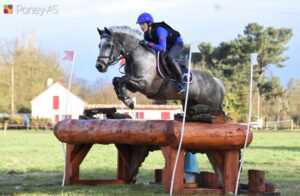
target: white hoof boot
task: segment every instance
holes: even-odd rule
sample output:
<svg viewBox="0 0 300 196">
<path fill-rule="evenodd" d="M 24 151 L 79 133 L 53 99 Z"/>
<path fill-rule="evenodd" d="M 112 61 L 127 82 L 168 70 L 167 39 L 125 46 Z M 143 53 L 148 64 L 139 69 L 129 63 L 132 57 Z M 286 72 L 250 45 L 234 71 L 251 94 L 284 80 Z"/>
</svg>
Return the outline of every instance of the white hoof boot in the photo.
<svg viewBox="0 0 300 196">
<path fill-rule="evenodd" d="M 185 184 L 186 183 L 195 183 L 196 181 L 196 175 L 198 174 L 190 173 L 184 173 Z"/>
</svg>

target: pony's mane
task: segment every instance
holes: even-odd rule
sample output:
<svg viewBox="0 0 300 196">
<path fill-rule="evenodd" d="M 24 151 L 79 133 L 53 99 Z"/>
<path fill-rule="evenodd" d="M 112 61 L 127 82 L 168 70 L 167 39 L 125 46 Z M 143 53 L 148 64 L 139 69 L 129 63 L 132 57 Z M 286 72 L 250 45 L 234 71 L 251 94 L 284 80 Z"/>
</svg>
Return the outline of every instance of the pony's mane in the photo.
<svg viewBox="0 0 300 196">
<path fill-rule="evenodd" d="M 122 33 L 130 35 L 137 39 L 141 40 L 143 38 L 141 33 L 138 30 L 130 28 L 129 26 L 111 26 L 113 27 L 109 27 L 109 30 L 113 32 L 114 33 Z"/>
</svg>

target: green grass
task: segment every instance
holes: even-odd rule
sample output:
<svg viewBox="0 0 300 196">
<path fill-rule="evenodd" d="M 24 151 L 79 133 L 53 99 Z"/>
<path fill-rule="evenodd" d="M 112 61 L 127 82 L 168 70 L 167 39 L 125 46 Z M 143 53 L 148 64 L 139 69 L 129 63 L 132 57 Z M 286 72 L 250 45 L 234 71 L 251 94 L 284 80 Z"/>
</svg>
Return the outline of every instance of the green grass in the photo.
<svg viewBox="0 0 300 196">
<path fill-rule="evenodd" d="M 52 132 L 36 131 L 0 131 L 0 195 L 63 195 L 165 195 L 162 186 L 151 184 L 154 180 L 154 169 L 163 167 L 164 163 L 163 157 L 159 151 L 151 152 L 140 169 L 137 183 L 133 185 L 86 186 L 69 186 L 61 187 L 61 183 L 64 165 L 61 144 L 55 137 Z M 247 169 L 257 169 L 266 171 L 266 180 L 276 184 L 276 190 L 283 195 L 300 195 L 300 131 L 287 132 L 254 131 L 254 139 L 247 151 L 241 181 L 246 183 L 247 173 Z M 92 179 L 103 178 L 115 178 L 116 174 L 116 162 L 117 152 L 114 145 L 94 145 L 91 151 L 86 158 L 81 166 L 81 178 Z M 200 168 L 203 171 L 213 171 L 205 155 L 201 154 L 197 154 Z"/>
</svg>

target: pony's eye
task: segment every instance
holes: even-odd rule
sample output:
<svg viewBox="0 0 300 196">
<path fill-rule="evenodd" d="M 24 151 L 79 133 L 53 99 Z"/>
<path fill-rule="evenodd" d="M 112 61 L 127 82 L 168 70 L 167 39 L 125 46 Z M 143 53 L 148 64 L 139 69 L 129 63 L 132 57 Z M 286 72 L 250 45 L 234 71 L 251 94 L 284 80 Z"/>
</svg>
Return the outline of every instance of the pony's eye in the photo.
<svg viewBox="0 0 300 196">
<path fill-rule="evenodd" d="M 110 43 L 106 45 L 107 48 L 111 48 L 112 47 L 112 43 L 111 45 Z"/>
</svg>

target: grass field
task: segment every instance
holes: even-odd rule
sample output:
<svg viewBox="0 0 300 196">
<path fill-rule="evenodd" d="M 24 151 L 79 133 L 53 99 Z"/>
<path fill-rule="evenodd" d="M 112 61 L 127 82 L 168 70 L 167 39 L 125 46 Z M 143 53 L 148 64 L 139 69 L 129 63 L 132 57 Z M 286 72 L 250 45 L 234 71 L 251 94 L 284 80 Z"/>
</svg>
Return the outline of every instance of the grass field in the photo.
<svg viewBox="0 0 300 196">
<path fill-rule="evenodd" d="M 0 195 L 97 195 L 165 195 L 161 186 L 152 184 L 154 180 L 154 169 L 163 167 L 164 163 L 163 157 L 159 151 L 151 152 L 140 169 L 138 176 L 137 184 L 133 185 L 86 186 L 71 186 L 61 187 L 61 183 L 64 165 L 61 144 L 50 131 L 9 131 L 6 132 L 0 131 Z M 276 132 L 264 131 L 254 132 L 254 139 L 246 154 L 244 169 L 241 181 L 246 183 L 247 169 L 257 169 L 266 171 L 266 180 L 276 184 L 276 191 L 281 193 L 281 195 L 300 195 L 300 131 L 295 131 L 291 132 L 287 131 Z M 113 145 L 94 145 L 91 151 L 86 158 L 81 167 L 81 178 L 95 179 L 100 178 L 115 178 L 116 174 L 116 162 L 117 152 Z M 203 171 L 213 171 L 205 155 L 201 154 L 197 154 L 200 168 Z"/>
</svg>

